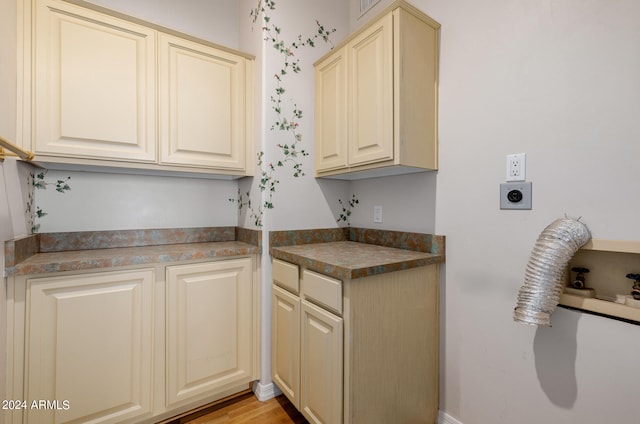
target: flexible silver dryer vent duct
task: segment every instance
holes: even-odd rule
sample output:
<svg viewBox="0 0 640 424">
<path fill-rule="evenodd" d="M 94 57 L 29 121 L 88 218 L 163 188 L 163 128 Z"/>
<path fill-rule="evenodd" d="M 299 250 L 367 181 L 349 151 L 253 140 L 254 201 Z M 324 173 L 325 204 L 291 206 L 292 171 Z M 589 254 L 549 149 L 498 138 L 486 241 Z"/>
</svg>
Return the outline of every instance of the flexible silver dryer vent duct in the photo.
<svg viewBox="0 0 640 424">
<path fill-rule="evenodd" d="M 563 290 L 563 283 L 565 270 L 576 251 L 590 240 L 591 235 L 587 227 L 577 219 L 563 218 L 555 221 L 545 228 L 539 236 L 535 244 L 526 268 L 524 285 L 520 288 L 513 316 L 514 321 L 535 325 L 550 326 L 550 314 L 555 310 Z"/>
</svg>

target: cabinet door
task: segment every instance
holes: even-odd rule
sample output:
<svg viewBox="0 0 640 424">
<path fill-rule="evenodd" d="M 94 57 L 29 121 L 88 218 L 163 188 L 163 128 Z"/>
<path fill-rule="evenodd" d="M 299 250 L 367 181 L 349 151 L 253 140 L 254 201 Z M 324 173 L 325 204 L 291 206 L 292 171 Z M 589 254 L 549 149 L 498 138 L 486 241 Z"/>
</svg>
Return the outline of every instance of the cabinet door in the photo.
<svg viewBox="0 0 640 424">
<path fill-rule="evenodd" d="M 245 120 L 246 110 L 245 74 L 252 63 L 240 56 L 198 43 L 164 34 L 159 34 L 160 114 L 160 163 L 168 164 L 236 170 L 245 170 L 245 147 L 247 118 Z"/>
<path fill-rule="evenodd" d="M 300 405 L 299 409 L 311 423 L 341 423 L 343 410 L 343 319 L 336 316 L 306 301 L 302 301 L 301 358 L 301 374 Z"/>
<path fill-rule="evenodd" d="M 25 400 L 48 400 L 53 402 L 40 408 L 27 408 L 24 423 L 60 423 L 75 422 L 116 423 L 152 412 L 152 368 L 153 300 L 153 270 L 145 269 L 136 271 L 111 272 L 31 279 L 27 280 L 28 307 L 25 381 Z"/>
<path fill-rule="evenodd" d="M 315 159 L 316 171 L 323 171 L 347 167 L 347 115 L 346 68 L 345 49 L 340 49 L 320 63 L 315 66 Z"/>
<path fill-rule="evenodd" d="M 251 257 L 213 262 L 167 267 L 167 353 L 167 399 L 169 406 L 183 401 L 218 393 L 253 380 L 255 372 L 252 368 L 254 347 L 253 342 L 252 262 Z"/>
<path fill-rule="evenodd" d="M 349 125 L 350 129 L 349 146 L 349 165 L 351 166 L 393 159 L 393 115 L 394 111 L 393 98 L 393 14 L 388 14 L 355 38 L 347 45 L 349 70 L 348 84 L 349 88 Z"/>
<path fill-rule="evenodd" d="M 272 307 L 272 379 L 278 387 L 287 397 L 295 407 L 299 409 L 300 381 L 300 298 L 273 284 Z"/>
<path fill-rule="evenodd" d="M 37 0 L 35 4 L 34 39 L 33 148 L 36 153 L 56 156 L 148 162 L 156 162 L 155 62 L 155 32 L 150 29 L 67 3 L 48 0 Z"/>
</svg>

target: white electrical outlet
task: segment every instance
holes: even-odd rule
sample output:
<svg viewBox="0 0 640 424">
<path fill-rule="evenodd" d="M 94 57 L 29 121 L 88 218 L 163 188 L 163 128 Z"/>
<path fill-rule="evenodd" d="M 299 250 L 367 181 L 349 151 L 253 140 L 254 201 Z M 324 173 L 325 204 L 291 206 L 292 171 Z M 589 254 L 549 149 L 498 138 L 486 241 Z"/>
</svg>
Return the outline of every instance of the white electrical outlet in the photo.
<svg viewBox="0 0 640 424">
<path fill-rule="evenodd" d="M 526 181 L 526 153 L 521 153 L 519 154 L 513 154 L 507 155 L 506 172 L 506 181 Z"/>
<path fill-rule="evenodd" d="M 383 210 L 382 206 L 378 205 L 379 206 L 374 206 L 374 211 L 373 222 L 376 223 L 382 223 L 383 221 Z"/>
</svg>

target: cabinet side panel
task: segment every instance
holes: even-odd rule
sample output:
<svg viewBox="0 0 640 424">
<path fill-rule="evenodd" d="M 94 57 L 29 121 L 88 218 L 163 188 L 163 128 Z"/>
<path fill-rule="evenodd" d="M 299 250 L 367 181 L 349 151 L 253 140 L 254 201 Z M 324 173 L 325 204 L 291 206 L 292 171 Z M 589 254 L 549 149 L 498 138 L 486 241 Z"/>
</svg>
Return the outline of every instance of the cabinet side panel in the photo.
<svg viewBox="0 0 640 424">
<path fill-rule="evenodd" d="M 395 122 L 394 126 L 397 154 L 404 165 L 433 169 L 437 169 L 438 140 L 437 136 L 438 72 L 438 30 L 403 9 L 399 9 L 394 12 L 395 23 L 394 52 L 396 56 L 395 67 Z"/>
<path fill-rule="evenodd" d="M 393 422 L 436 423 L 438 407 L 438 281 L 437 264 L 349 281 L 345 282 L 345 326 L 348 330 L 345 336 L 345 371 L 349 376 L 345 380 L 345 423 L 388 423 Z"/>
<path fill-rule="evenodd" d="M 23 374 L 25 359 L 25 325 L 26 315 L 25 311 L 26 307 L 25 296 L 25 281 L 24 277 L 8 277 L 7 282 L 7 350 L 6 389 L 7 399 L 24 399 L 24 385 Z M 5 418 L 7 423 L 23 423 L 23 410 L 16 409 L 5 411 Z"/>
</svg>

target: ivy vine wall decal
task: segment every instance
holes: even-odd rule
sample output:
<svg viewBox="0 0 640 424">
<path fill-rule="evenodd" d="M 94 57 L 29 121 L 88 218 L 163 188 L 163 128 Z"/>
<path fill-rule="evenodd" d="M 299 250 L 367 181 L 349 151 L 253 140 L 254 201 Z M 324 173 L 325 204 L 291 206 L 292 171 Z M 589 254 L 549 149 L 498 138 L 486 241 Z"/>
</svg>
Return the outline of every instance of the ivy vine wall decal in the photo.
<svg viewBox="0 0 640 424">
<path fill-rule="evenodd" d="M 294 41 L 287 42 L 281 38 L 282 27 L 278 26 L 272 22 L 270 12 L 276 10 L 276 2 L 272 0 L 259 0 L 256 8 L 251 10 L 250 16 L 254 25 L 262 15 L 264 41 L 269 42 L 272 46 L 282 56 L 282 64 L 279 70 L 274 74 L 275 83 L 275 89 L 270 98 L 271 107 L 277 116 L 269 129 L 282 132 L 282 142 L 276 144 L 279 154 L 277 159 L 272 162 L 264 163 L 264 151 L 260 151 L 257 155 L 258 165 L 262 168 L 259 186 L 261 192 L 267 192 L 264 202 L 256 208 L 251 202 L 248 191 L 246 201 L 238 191 L 238 199 L 228 199 L 237 202 L 239 211 L 246 206 L 256 227 L 262 227 L 262 217 L 265 210 L 274 208 L 273 196 L 280 181 L 276 178 L 277 171 L 282 168 L 291 166 L 293 177 L 297 178 L 305 175 L 302 159 L 309 154 L 301 145 L 303 136 L 300 126 L 300 120 L 303 116 L 303 112 L 298 106 L 294 99 L 290 98 L 286 88 L 286 78 L 291 73 L 301 73 L 300 59 L 295 57 L 295 52 L 302 48 L 315 47 L 317 42 L 321 40 L 334 48 L 328 36 L 337 30 L 333 29 L 328 30 L 316 20 L 316 30 L 314 34 L 306 38 L 301 35 L 297 36 Z"/>
<path fill-rule="evenodd" d="M 338 224 L 343 222 L 347 224 L 347 226 L 351 226 L 350 219 L 351 213 L 352 215 L 352 210 L 359 202 L 355 194 L 352 194 L 352 199 L 347 202 L 346 206 L 339 197 L 338 202 L 342 209 L 342 211 L 339 216 L 337 220 Z"/>
<path fill-rule="evenodd" d="M 245 193 L 246 197 L 246 201 L 241 193 L 240 189 L 238 189 L 237 197 L 236 199 L 230 198 L 229 201 L 232 202 L 237 202 L 238 206 L 238 211 L 239 215 L 242 211 L 242 209 L 246 207 L 250 214 L 250 218 L 254 220 L 254 225 L 259 228 L 263 227 L 262 226 L 262 208 L 253 208 L 250 196 L 250 191 Z"/>
<path fill-rule="evenodd" d="M 55 190 L 60 193 L 64 193 L 72 189 L 69 184 L 70 177 L 68 177 L 64 180 L 57 180 L 54 182 L 46 181 L 45 179 L 48 169 L 37 173 L 33 172 L 30 172 L 28 178 L 28 185 L 31 189 L 29 191 L 25 212 L 29 229 L 32 234 L 37 233 L 40 227 L 39 223 L 36 224 L 36 220 L 41 219 L 48 214 L 37 205 L 34 211 L 35 197 L 35 189 L 44 190 L 50 185 L 55 185 Z"/>
</svg>

